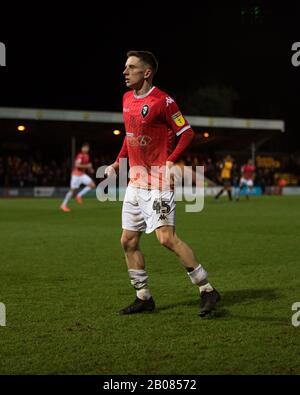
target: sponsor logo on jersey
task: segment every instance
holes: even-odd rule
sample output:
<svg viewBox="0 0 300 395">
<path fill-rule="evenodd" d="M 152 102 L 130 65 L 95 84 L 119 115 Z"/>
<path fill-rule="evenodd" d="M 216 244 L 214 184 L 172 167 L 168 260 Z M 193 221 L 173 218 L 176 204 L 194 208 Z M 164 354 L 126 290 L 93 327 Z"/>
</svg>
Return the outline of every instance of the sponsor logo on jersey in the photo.
<svg viewBox="0 0 300 395">
<path fill-rule="evenodd" d="M 125 107 L 123 107 L 123 112 L 128 112 L 131 110 L 129 108 Z"/>
<path fill-rule="evenodd" d="M 134 133 L 132 132 L 126 132 L 126 136 L 130 136 L 128 137 L 134 136 Z"/>
<path fill-rule="evenodd" d="M 174 101 L 170 96 L 166 96 L 166 105 L 168 108 L 168 105 L 173 103 Z"/>
<path fill-rule="evenodd" d="M 128 137 L 127 141 L 130 146 L 134 147 L 138 146 L 143 147 L 147 146 L 152 140 L 152 139 L 150 136 L 146 135 L 141 135 L 137 137 L 132 136 L 128 136 Z"/>
<path fill-rule="evenodd" d="M 181 112 L 180 111 L 178 112 L 173 115 L 172 114 L 172 118 L 176 125 L 180 127 L 181 126 L 185 125 L 185 120 Z"/>
<path fill-rule="evenodd" d="M 138 136 L 137 140 L 138 140 L 140 146 L 143 146 L 141 147 L 148 145 L 152 140 L 153 139 L 149 136 L 145 135 L 140 135 L 142 136 Z"/>
<path fill-rule="evenodd" d="M 149 107 L 146 103 L 142 108 L 141 113 L 142 117 L 145 118 L 149 112 Z"/>
</svg>

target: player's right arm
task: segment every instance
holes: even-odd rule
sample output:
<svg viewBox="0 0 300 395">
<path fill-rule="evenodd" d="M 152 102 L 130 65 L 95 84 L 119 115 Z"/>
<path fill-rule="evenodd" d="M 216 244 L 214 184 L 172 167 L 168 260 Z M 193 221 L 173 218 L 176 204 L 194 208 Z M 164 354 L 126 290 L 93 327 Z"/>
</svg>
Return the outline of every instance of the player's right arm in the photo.
<svg viewBox="0 0 300 395">
<path fill-rule="evenodd" d="M 119 163 L 120 159 L 124 158 L 128 158 L 127 140 L 126 136 L 125 136 L 122 147 L 117 157 L 115 162 L 110 165 L 105 169 L 105 173 L 108 177 L 113 174 L 119 170 Z"/>
<path fill-rule="evenodd" d="M 122 147 L 115 161 L 115 162 L 108 166 L 105 170 L 105 175 L 109 177 L 111 175 L 112 175 L 119 170 L 119 162 L 121 158 L 128 158 L 127 139 L 126 135 L 123 141 Z M 123 97 L 123 109 L 124 107 L 124 102 L 125 98 L 128 93 L 129 92 L 126 92 Z"/>
</svg>

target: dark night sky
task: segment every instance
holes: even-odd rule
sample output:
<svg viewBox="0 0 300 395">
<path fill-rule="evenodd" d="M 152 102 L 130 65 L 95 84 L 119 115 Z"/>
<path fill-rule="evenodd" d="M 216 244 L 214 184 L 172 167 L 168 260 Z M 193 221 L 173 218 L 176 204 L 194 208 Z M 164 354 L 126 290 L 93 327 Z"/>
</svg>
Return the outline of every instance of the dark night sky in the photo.
<svg viewBox="0 0 300 395">
<path fill-rule="evenodd" d="M 142 5 L 133 2 L 120 6 L 114 3 L 114 9 L 104 8 L 91 2 L 70 5 L 68 10 L 52 3 L 48 6 L 42 4 L 22 10 L 19 5 L 13 10 L 1 10 L 0 40 L 7 46 L 7 68 L 0 68 L 0 81 L 1 87 L 0 106 L 17 106 L 121 111 L 122 94 L 125 90 L 122 74 L 126 51 L 130 49 L 148 49 L 156 54 L 160 62 L 159 71 L 155 84 L 175 96 L 180 106 L 184 106 L 185 98 L 197 89 L 213 83 L 230 85 L 238 92 L 240 99 L 233 115 L 256 118 L 285 118 L 291 143 L 296 142 L 298 127 L 298 107 L 300 80 L 300 67 L 296 68 L 291 65 L 291 44 L 300 40 L 299 25 L 299 7 L 291 1 L 276 5 L 271 1 L 209 1 L 195 2 L 184 2 L 179 5 L 165 1 Z M 242 23 L 241 10 L 256 4 L 261 7 L 261 22 L 256 24 Z"/>
</svg>

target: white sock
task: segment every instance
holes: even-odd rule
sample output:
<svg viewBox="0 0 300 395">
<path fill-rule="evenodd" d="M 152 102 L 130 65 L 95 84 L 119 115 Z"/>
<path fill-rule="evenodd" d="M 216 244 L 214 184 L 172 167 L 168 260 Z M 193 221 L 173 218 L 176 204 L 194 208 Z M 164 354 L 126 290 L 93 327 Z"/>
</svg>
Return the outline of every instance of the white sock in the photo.
<svg viewBox="0 0 300 395">
<path fill-rule="evenodd" d="M 81 192 L 76 195 L 79 197 L 81 197 L 91 190 L 92 188 L 88 186 L 86 186 Z"/>
<path fill-rule="evenodd" d="M 192 283 L 198 285 L 202 283 L 207 277 L 207 273 L 204 269 L 200 263 L 192 272 L 187 272 L 188 275 Z"/>
<path fill-rule="evenodd" d="M 151 298 L 151 294 L 149 289 L 147 288 L 142 288 L 144 289 L 137 290 L 136 293 L 137 297 L 142 300 L 149 300 Z"/>
<path fill-rule="evenodd" d="M 210 292 L 214 290 L 214 289 L 211 285 L 210 283 L 206 283 L 205 285 L 199 286 L 200 295 L 203 292 Z"/>
<path fill-rule="evenodd" d="M 73 194 L 70 190 L 65 196 L 64 200 L 62 204 L 63 206 L 67 206 L 67 205 L 69 201 L 72 197 Z"/>
</svg>

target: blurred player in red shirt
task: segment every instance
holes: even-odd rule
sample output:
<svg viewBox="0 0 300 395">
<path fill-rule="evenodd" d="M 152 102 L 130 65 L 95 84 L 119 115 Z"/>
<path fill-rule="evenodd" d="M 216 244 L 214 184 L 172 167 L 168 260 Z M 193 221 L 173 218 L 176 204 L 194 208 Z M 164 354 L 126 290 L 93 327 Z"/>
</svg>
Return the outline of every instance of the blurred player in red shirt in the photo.
<svg viewBox="0 0 300 395">
<path fill-rule="evenodd" d="M 278 181 L 279 193 L 281 195 L 282 195 L 283 189 L 287 184 L 287 180 L 281 177 Z"/>
<path fill-rule="evenodd" d="M 134 302 L 120 311 L 119 314 L 130 314 L 154 310 L 155 304 L 148 286 L 148 278 L 145 268 L 144 258 L 139 245 L 142 232 L 150 233 L 154 230 L 161 245 L 167 248 L 176 254 L 185 268 L 192 283 L 198 285 L 200 292 L 200 317 L 208 314 L 215 308 L 220 296 L 207 280 L 207 273 L 199 262 L 191 248 L 176 235 L 175 228 L 175 210 L 176 204 L 172 184 L 168 182 L 166 175 L 182 153 L 189 145 L 194 137 L 194 133 L 185 117 L 183 116 L 173 98 L 153 85 L 153 77 L 157 70 L 157 61 L 152 53 L 145 51 L 129 51 L 127 55 L 127 59 L 124 72 L 125 82 L 130 91 L 125 93 L 123 99 L 123 115 L 126 132 L 122 148 L 115 162 L 106 169 L 107 177 L 119 169 L 119 159 L 128 157 L 130 169 L 130 179 L 123 202 L 122 217 L 122 233 L 121 242 L 125 255 L 130 280 L 136 291 L 136 298 Z M 163 172 L 153 172 L 153 166 L 165 168 Z M 180 137 L 177 146 L 173 147 L 176 137 Z"/>
<path fill-rule="evenodd" d="M 254 165 L 253 160 L 249 159 L 247 164 L 243 165 L 241 168 L 241 178 L 239 183 L 239 187 L 237 190 L 237 194 L 236 199 L 238 202 L 240 195 L 240 191 L 246 188 L 246 199 L 249 199 L 249 194 L 250 194 L 252 190 L 254 185 L 255 171 L 256 169 Z"/>
<path fill-rule="evenodd" d="M 94 188 L 95 188 L 95 184 L 91 177 L 85 173 L 87 172 L 92 173 L 94 172 L 92 165 L 90 161 L 89 152 L 90 147 L 88 143 L 83 143 L 80 154 L 79 152 L 75 159 L 71 177 L 70 188 L 65 197 L 63 202 L 60 207 L 65 213 L 71 211 L 67 205 L 70 199 L 74 196 L 76 192 L 82 184 L 86 186 L 76 195 L 76 199 L 79 204 L 82 204 L 82 196 L 84 195 Z"/>
</svg>

